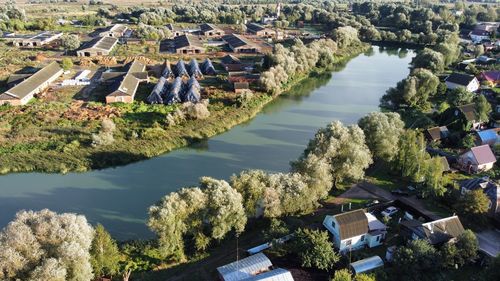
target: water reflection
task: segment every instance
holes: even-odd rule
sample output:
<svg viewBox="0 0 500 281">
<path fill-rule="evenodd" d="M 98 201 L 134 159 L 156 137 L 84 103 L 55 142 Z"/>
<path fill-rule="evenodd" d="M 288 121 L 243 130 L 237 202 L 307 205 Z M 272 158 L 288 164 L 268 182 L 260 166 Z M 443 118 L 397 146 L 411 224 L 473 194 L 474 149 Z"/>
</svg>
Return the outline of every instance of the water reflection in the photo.
<svg viewBox="0 0 500 281">
<path fill-rule="evenodd" d="M 414 52 L 400 49 L 390 51 L 386 48 L 373 47 L 372 51 L 336 68 L 336 72 L 318 75 L 314 78 L 306 79 L 288 92 L 271 103 L 256 118 L 225 133 L 210 139 L 200 141 L 188 147 L 151 159 L 120 167 L 85 173 L 70 173 L 66 175 L 31 173 L 0 176 L 0 226 L 7 224 L 18 210 L 49 208 L 58 212 L 76 212 L 85 214 L 92 223 L 100 222 L 116 237 L 121 239 L 151 236 L 144 223 L 147 216 L 147 208 L 163 196 L 182 187 L 196 185 L 200 176 L 209 176 L 226 179 L 244 169 L 263 169 L 271 171 L 288 171 L 290 161 L 297 158 L 318 128 L 336 119 L 346 123 L 354 123 L 364 114 L 378 109 L 378 101 L 385 91 L 408 74 L 408 65 Z"/>
</svg>

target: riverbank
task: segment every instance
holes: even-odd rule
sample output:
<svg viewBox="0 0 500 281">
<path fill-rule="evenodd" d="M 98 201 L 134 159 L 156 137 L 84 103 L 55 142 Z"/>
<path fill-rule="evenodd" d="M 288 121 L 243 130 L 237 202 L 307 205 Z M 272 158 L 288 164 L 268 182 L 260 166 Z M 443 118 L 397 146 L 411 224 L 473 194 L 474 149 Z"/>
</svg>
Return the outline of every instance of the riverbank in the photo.
<svg viewBox="0 0 500 281">
<path fill-rule="evenodd" d="M 176 109 L 143 104 L 119 106 L 111 106 L 109 110 L 120 116 L 112 118 L 116 124 L 115 141 L 110 145 L 91 147 L 91 136 L 99 126 L 99 120 L 72 121 L 64 118 L 65 113 L 70 109 L 68 104 L 57 102 L 36 102 L 23 110 L 13 109 L 0 110 L 1 121 L 0 130 L 14 131 L 18 137 L 14 141 L 4 138 L 5 144 L 0 147 L 0 173 L 31 172 L 63 173 L 72 172 L 83 172 L 91 170 L 119 166 L 154 157 L 222 133 L 255 117 L 266 105 L 277 97 L 255 92 L 253 99 L 244 106 L 239 106 L 236 97 L 223 92 L 211 98 L 209 108 L 211 115 L 205 120 L 188 120 L 177 126 L 169 127 L 165 125 L 166 115 Z M 284 87 L 282 92 L 289 90 L 311 75 L 331 71 L 335 66 L 344 65 L 349 60 L 371 48 L 367 43 L 337 53 L 333 64 L 325 69 L 314 68 L 306 75 L 292 78 Z M 52 117 L 53 113 L 58 113 L 61 117 Z M 46 123 L 54 125 L 48 127 Z M 150 89 L 142 89 L 146 92 Z"/>
</svg>

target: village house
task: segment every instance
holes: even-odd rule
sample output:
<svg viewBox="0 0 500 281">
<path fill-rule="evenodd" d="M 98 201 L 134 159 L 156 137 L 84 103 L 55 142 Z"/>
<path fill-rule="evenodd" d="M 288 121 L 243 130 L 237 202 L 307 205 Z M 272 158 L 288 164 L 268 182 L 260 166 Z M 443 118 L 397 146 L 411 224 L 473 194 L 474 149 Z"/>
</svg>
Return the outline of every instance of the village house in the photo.
<svg viewBox="0 0 500 281">
<path fill-rule="evenodd" d="M 242 94 L 241 93 L 250 91 L 249 84 L 248 82 L 236 82 L 233 84 L 234 92 L 240 94 Z"/>
<path fill-rule="evenodd" d="M 200 34 L 206 37 L 219 37 L 224 35 L 226 33 L 221 29 L 212 24 L 206 23 L 200 25 Z"/>
<path fill-rule="evenodd" d="M 500 185 L 491 180 L 487 177 L 481 177 L 472 179 L 466 180 L 459 183 L 460 187 L 461 194 L 464 195 L 469 192 L 480 189 L 486 194 L 490 201 L 488 208 L 488 214 L 493 217 L 500 215 Z"/>
<path fill-rule="evenodd" d="M 111 87 L 115 90 L 106 96 L 106 103 L 113 103 L 117 102 L 132 103 L 134 100 L 137 89 L 140 83 L 148 81 L 148 73 L 144 70 L 146 70 L 146 65 L 142 63 L 136 60 L 129 64 L 127 72 L 107 72 L 113 75 L 107 76 L 103 72 L 103 76 L 101 79 L 105 82 L 112 83 Z"/>
<path fill-rule="evenodd" d="M 471 75 L 464 74 L 458 73 L 454 73 L 450 75 L 445 79 L 445 83 L 448 89 L 453 90 L 451 89 L 461 88 L 459 87 L 464 88 L 468 91 L 470 92 L 474 92 L 478 90 L 480 85 L 478 79 L 475 77 Z"/>
<path fill-rule="evenodd" d="M 118 42 L 118 39 L 113 37 L 97 37 L 92 40 L 87 42 L 83 44 L 79 50 L 77 50 L 77 57 L 86 57 L 105 56 L 109 55 Z"/>
<path fill-rule="evenodd" d="M 116 25 L 109 26 L 101 30 L 99 30 L 99 37 L 108 37 L 119 38 L 124 36 L 128 29 L 128 27 L 122 24 L 114 24 Z"/>
<path fill-rule="evenodd" d="M 61 32 L 54 32 L 46 31 L 33 35 L 26 35 L 11 33 L 13 34 L 8 34 L 2 37 L 2 38 L 8 42 L 12 42 L 13 46 L 27 48 L 33 48 L 42 47 L 51 44 L 55 42 L 62 37 L 63 33 Z"/>
<path fill-rule="evenodd" d="M 480 74 L 480 79 L 483 81 L 487 81 L 490 86 L 492 87 L 496 87 L 500 82 L 500 71 L 495 71 L 485 71 Z"/>
<path fill-rule="evenodd" d="M 229 34 L 231 35 L 227 35 L 223 36 L 223 40 L 227 43 L 230 49 L 235 53 L 259 53 L 261 52 L 261 48 L 256 44 L 250 41 L 246 38 L 241 35 L 233 34 Z"/>
<path fill-rule="evenodd" d="M 496 158 L 491 149 L 489 145 L 484 145 L 473 147 L 461 155 L 459 157 L 458 162 L 461 169 L 469 173 L 475 173 L 487 171 L 493 168 L 494 163 L 496 162 Z"/>
<path fill-rule="evenodd" d="M 174 38 L 174 45 L 175 53 L 180 54 L 200 54 L 205 52 L 205 48 L 200 40 L 195 36 L 191 35 L 187 35 L 183 34 L 185 35 L 181 35 Z"/>
<path fill-rule="evenodd" d="M 492 146 L 492 147 L 496 144 L 500 142 L 500 139 L 498 133 L 499 129 L 487 129 L 489 130 L 477 131 L 476 132 L 477 137 L 476 144 L 478 145 L 482 145 L 486 144 Z"/>
<path fill-rule="evenodd" d="M 385 237 L 387 227 L 374 216 L 362 209 L 355 210 L 333 216 L 327 215 L 322 223 L 334 237 L 335 246 L 343 253 L 353 250 L 356 250 L 367 246 L 371 248 L 382 244 L 382 241 Z"/>
<path fill-rule="evenodd" d="M 417 220 L 405 220 L 400 223 L 402 235 L 412 240 L 421 239 L 428 241 L 432 245 L 438 245 L 449 242 L 452 242 L 465 231 L 458 217 L 456 216 L 449 217 L 425 223 L 423 223 Z"/>
<path fill-rule="evenodd" d="M 472 41 L 476 43 L 485 40 L 490 40 L 491 35 L 497 31 L 498 25 L 497 23 L 490 23 L 484 22 L 476 25 L 473 30 L 469 33 L 469 35 Z"/>
<path fill-rule="evenodd" d="M 428 140 L 433 142 L 440 141 L 449 137 L 450 133 L 447 127 L 445 126 L 441 126 L 439 127 L 435 127 L 425 130 L 425 135 Z"/>
<path fill-rule="evenodd" d="M 455 109 L 454 114 L 456 118 L 464 118 L 466 122 L 470 123 L 470 127 L 472 130 L 476 130 L 480 128 L 482 123 L 480 121 L 479 122 L 476 113 L 475 106 L 474 102 L 470 104 L 466 104 L 466 105 L 459 106 Z"/>
<path fill-rule="evenodd" d="M 0 105 L 7 104 L 14 105 L 12 106 L 24 105 L 30 101 L 34 96 L 34 95 L 42 92 L 50 86 L 50 84 L 60 77 L 63 73 L 63 69 L 59 65 L 57 62 L 54 61 L 12 88 L 1 94 L 0 95 Z"/>
<path fill-rule="evenodd" d="M 181 28 L 170 23 L 166 25 L 166 28 L 171 31 L 173 37 L 181 36 L 187 33 Z"/>
<path fill-rule="evenodd" d="M 254 35 L 265 38 L 271 38 L 276 37 L 277 32 L 275 30 L 268 28 L 256 23 L 248 23 L 247 25 L 246 23 L 247 32 Z"/>
<path fill-rule="evenodd" d="M 274 269 L 271 261 L 262 253 L 258 253 L 217 268 L 220 280 L 227 281 L 236 281 L 243 280 L 247 281 L 268 280 L 293 281 L 294 280 L 291 273 L 287 270 L 280 268 Z"/>
</svg>

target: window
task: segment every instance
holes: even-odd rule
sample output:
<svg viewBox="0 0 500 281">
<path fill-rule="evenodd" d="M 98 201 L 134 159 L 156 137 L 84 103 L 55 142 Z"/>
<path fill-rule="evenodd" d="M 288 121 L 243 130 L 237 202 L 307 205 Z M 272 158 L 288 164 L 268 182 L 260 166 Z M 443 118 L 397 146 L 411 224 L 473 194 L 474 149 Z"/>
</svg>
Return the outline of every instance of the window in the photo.
<svg viewBox="0 0 500 281">
<path fill-rule="evenodd" d="M 380 240 L 380 236 L 377 236 L 376 239 L 377 242 L 381 241 Z"/>
<path fill-rule="evenodd" d="M 365 235 L 362 235 L 360 240 L 363 241 L 365 240 Z"/>
<path fill-rule="evenodd" d="M 349 240 L 345 241 L 346 246 L 350 246 L 352 242 L 350 238 Z"/>
<path fill-rule="evenodd" d="M 331 222 L 333 228 L 337 227 L 336 226 L 334 221 Z"/>
</svg>

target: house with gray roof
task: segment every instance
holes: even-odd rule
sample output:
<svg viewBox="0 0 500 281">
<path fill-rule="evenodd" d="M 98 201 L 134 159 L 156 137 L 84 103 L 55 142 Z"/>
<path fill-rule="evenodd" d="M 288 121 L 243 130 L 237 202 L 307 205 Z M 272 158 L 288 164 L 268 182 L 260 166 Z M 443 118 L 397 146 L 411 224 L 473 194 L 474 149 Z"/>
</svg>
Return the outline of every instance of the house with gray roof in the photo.
<svg viewBox="0 0 500 281">
<path fill-rule="evenodd" d="M 35 94 L 39 94 L 49 87 L 51 83 L 52 83 L 57 79 L 63 74 L 63 70 L 58 63 L 54 61 L 12 88 L 1 94 L 0 95 L 0 105 L 7 104 L 15 106 L 19 105 L 23 105 L 27 103 L 33 98 Z"/>
<path fill-rule="evenodd" d="M 106 96 L 106 103 L 113 103 L 117 102 L 132 103 L 134 100 L 136 92 L 140 83 L 143 82 L 148 81 L 148 74 L 146 71 L 146 65 L 142 63 L 137 60 L 135 60 L 129 64 L 127 72 L 109 72 L 115 74 L 114 77 L 107 80 L 113 82 L 111 87 L 115 89 Z M 105 81 L 106 77 L 102 77 L 101 80 Z"/>
<path fill-rule="evenodd" d="M 207 37 L 219 37 L 224 35 L 225 33 L 223 30 L 212 24 L 206 23 L 200 25 L 200 34 Z"/>
<path fill-rule="evenodd" d="M 463 195 L 474 190 L 482 190 L 486 194 L 490 201 L 488 211 L 489 215 L 494 217 L 500 214 L 500 187 L 499 183 L 494 182 L 487 177 L 479 177 L 472 179 L 466 180 L 459 182 L 461 194 Z"/>
<path fill-rule="evenodd" d="M 28 35 L 24 34 L 18 34 L 12 33 L 1 37 L 8 42 L 12 42 L 13 46 L 21 47 L 26 48 L 33 48 L 42 47 L 50 44 L 61 38 L 63 34 L 62 32 L 57 32 L 46 31 L 35 34 Z"/>
<path fill-rule="evenodd" d="M 248 33 L 256 35 L 256 36 L 268 38 L 269 37 L 275 37 L 276 35 L 276 31 L 272 29 L 268 28 L 257 23 L 250 23 L 246 24 L 247 31 Z"/>
<path fill-rule="evenodd" d="M 258 45 L 251 41 L 241 35 L 235 34 L 231 34 L 223 36 L 223 39 L 234 53 L 260 53 L 261 49 Z"/>
<path fill-rule="evenodd" d="M 80 57 L 106 56 L 110 54 L 118 42 L 118 39 L 113 37 L 97 37 L 92 40 L 87 42 L 83 44 L 79 50 L 77 50 L 77 56 Z"/>
<path fill-rule="evenodd" d="M 99 30 L 99 37 L 111 37 L 118 38 L 123 37 L 126 32 L 127 32 L 128 28 L 126 25 L 120 24 L 116 24 L 104 28 L 104 29 Z"/>
<path fill-rule="evenodd" d="M 410 239 L 414 240 L 418 239 L 422 239 L 426 240 L 433 245 L 437 245 L 445 243 L 455 239 L 463 233 L 464 229 L 457 215 L 425 223 L 415 220 L 406 220 L 401 222 L 401 229 L 402 233 Z"/>
<path fill-rule="evenodd" d="M 185 35 L 176 36 L 173 40 L 173 43 L 175 51 L 175 53 L 180 54 L 200 54 L 205 52 L 205 48 L 200 40 L 196 36 L 183 34 Z"/>
</svg>

